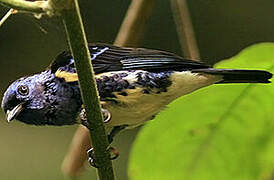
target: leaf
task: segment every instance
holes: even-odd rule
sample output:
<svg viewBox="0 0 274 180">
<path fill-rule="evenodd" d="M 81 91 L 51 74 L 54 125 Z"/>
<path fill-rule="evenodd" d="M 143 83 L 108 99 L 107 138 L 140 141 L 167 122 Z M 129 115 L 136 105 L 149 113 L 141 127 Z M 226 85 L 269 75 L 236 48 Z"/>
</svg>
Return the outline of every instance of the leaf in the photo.
<svg viewBox="0 0 274 180">
<path fill-rule="evenodd" d="M 274 83 L 265 85 L 263 84 L 250 84 L 214 85 L 197 91 L 189 95 L 182 97 L 170 104 L 166 110 L 158 115 L 156 119 L 148 123 L 142 130 L 138 136 L 131 152 L 129 171 L 130 180 L 148 179 L 167 180 L 165 179 L 206 180 L 218 179 L 227 180 L 237 180 L 270 179 L 274 170 L 274 118 L 273 114 L 274 106 L 273 100 L 274 96 Z M 237 68 L 264 69 L 274 72 L 274 43 L 261 43 L 250 47 L 244 50 L 236 56 L 218 64 L 216 68 Z"/>
</svg>

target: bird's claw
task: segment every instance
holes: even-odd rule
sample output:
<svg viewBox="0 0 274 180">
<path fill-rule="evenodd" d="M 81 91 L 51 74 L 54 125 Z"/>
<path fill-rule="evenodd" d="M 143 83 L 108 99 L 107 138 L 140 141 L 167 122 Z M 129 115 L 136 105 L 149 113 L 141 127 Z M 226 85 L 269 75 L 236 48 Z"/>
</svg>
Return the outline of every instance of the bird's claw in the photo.
<svg viewBox="0 0 274 180">
<path fill-rule="evenodd" d="M 83 108 L 81 111 L 79 116 L 80 116 L 81 121 L 82 125 L 83 125 L 89 129 L 90 129 L 89 123 L 88 123 L 86 114 L 86 110 Z M 108 123 L 110 121 L 112 116 L 111 115 L 111 114 L 107 109 L 101 108 L 102 114 L 104 119 L 104 123 Z"/>
<path fill-rule="evenodd" d="M 95 162 L 94 159 L 94 152 L 93 148 L 91 148 L 87 151 L 88 157 L 88 161 L 90 164 L 92 166 L 96 168 L 98 168 L 98 167 Z"/>
<path fill-rule="evenodd" d="M 88 161 L 90 164 L 92 166 L 96 168 L 99 168 L 99 166 L 97 166 L 95 161 L 94 158 L 94 152 L 93 148 L 91 148 L 87 151 L 88 157 Z M 110 160 L 114 160 L 119 157 L 119 151 L 115 148 L 111 146 L 108 148 L 108 152 L 109 150 L 111 154 Z"/>
<path fill-rule="evenodd" d="M 111 146 L 107 149 L 111 152 L 111 156 L 110 159 L 113 160 L 117 159 L 119 156 L 119 151 L 114 147 Z"/>
<path fill-rule="evenodd" d="M 101 108 L 102 114 L 104 119 L 104 123 L 108 123 L 111 119 L 111 114 L 107 109 Z"/>
</svg>

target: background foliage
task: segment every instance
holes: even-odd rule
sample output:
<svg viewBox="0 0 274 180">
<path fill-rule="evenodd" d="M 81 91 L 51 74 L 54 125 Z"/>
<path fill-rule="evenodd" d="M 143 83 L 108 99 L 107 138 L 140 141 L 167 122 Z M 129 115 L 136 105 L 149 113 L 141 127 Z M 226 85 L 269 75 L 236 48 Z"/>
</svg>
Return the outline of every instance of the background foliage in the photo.
<svg viewBox="0 0 274 180">
<path fill-rule="evenodd" d="M 273 27 L 273 12 L 274 2 L 270 0 L 255 0 L 251 1 L 243 0 L 239 2 L 227 0 L 220 1 L 216 0 L 209 1 L 197 0 L 188 2 L 202 58 L 206 62 L 213 63 L 237 54 L 241 49 L 257 42 L 274 40 Z M 28 126 L 18 122 L 6 123 L 3 113 L 0 112 L 0 179 L 62 179 L 60 166 L 73 134 L 76 127 L 40 127 Z M 47 67 L 57 54 L 67 48 L 63 28 L 58 19 L 46 19 L 37 20 L 28 15 L 13 15 L 0 30 L 0 50 L 1 54 L 0 61 L 0 96 L 11 81 L 21 76 L 38 72 Z M 113 1 L 104 0 L 96 1 L 86 1 L 80 0 L 80 4 L 86 29 L 88 39 L 94 42 L 98 41 L 110 43 L 114 40 L 130 1 L 121 0 Z M 153 14 L 150 20 L 142 42 L 139 46 L 166 50 L 181 54 L 176 32 L 169 6 L 169 1 L 157 1 Z M 127 156 L 137 130 L 122 132 L 116 140 L 114 146 L 118 147 L 121 154 L 120 158 L 114 162 L 117 173 L 119 179 L 127 179 Z M 269 155 L 264 156 L 265 161 L 269 162 L 269 166 L 265 166 L 267 176 L 273 161 L 270 157 L 272 151 L 265 148 Z M 89 168 L 81 179 L 88 179 L 95 174 L 93 168 Z M 8 10 L 0 6 L 0 14 L 4 14 Z M 172 111 L 181 111 L 182 107 L 172 107 Z M 223 85 L 221 85 L 216 87 L 216 94 Z M 228 91 L 225 96 L 234 97 Z M 195 115 L 196 110 L 190 109 Z M 253 57 L 258 57 L 255 52 Z M 185 102 L 190 97 L 186 96 Z M 220 103 L 220 107 L 225 104 Z M 202 122 L 201 126 L 206 125 Z"/>
<path fill-rule="evenodd" d="M 273 114 L 274 100 L 274 85 L 240 84 L 242 85 L 216 85 L 203 89 L 179 99 L 171 104 L 167 110 L 161 113 L 156 119 L 145 126 L 138 136 L 131 154 L 130 175 L 131 179 L 186 179 L 190 180 L 199 179 L 207 180 L 218 179 L 249 179 L 247 180 L 267 178 L 271 179 L 274 168 L 274 138 L 273 134 L 274 128 Z M 274 43 L 264 43 L 247 48 L 234 58 L 218 63 L 217 68 L 246 68 L 244 67 L 267 69 L 274 72 Z"/>
</svg>

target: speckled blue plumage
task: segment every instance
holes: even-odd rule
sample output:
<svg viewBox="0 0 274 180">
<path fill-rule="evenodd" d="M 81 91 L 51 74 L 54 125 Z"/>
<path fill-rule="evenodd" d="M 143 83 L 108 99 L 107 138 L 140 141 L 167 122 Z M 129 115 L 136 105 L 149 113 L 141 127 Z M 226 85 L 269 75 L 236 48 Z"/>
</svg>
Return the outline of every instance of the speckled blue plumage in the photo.
<svg viewBox="0 0 274 180">
<path fill-rule="evenodd" d="M 80 111 L 82 103 L 81 99 L 80 90 L 77 82 L 66 82 L 64 79 L 55 77 L 51 70 L 48 70 L 36 75 L 21 78 L 10 85 L 4 95 L 2 103 L 2 107 L 5 111 L 11 107 L 23 101 L 26 102 L 24 109 L 16 119 L 28 124 L 41 125 L 68 125 L 77 123 L 77 116 Z M 136 73 L 136 82 L 130 83 L 123 78 L 136 71 L 127 71 L 115 73 L 112 75 L 106 76 L 102 76 L 96 79 L 99 94 L 101 99 L 106 101 L 110 98 L 118 103 L 120 101 L 114 93 L 119 93 L 119 95 L 127 96 L 127 89 L 144 88 L 143 93 L 149 93 L 151 89 L 156 89 L 158 93 L 165 91 L 168 86 L 172 84 L 169 80 L 170 72 L 153 73 L 144 71 Z M 29 87 L 30 91 L 28 96 L 22 96 L 17 91 L 17 87 L 21 85 L 26 85 Z"/>
<path fill-rule="evenodd" d="M 77 115 L 80 109 L 82 103 L 78 86 L 74 84 L 70 84 L 66 83 L 63 79 L 57 78 L 54 75 L 50 70 L 48 70 L 36 75 L 21 78 L 10 85 L 6 91 L 4 95 L 2 103 L 2 107 L 5 111 L 11 107 L 23 101 L 27 103 L 24 104 L 24 110 L 18 115 L 17 119 L 23 122 L 28 124 L 41 125 L 64 125 L 75 124 Z M 26 84 L 29 88 L 29 95 L 25 96 L 20 95 L 17 91 L 18 86 Z"/>
</svg>

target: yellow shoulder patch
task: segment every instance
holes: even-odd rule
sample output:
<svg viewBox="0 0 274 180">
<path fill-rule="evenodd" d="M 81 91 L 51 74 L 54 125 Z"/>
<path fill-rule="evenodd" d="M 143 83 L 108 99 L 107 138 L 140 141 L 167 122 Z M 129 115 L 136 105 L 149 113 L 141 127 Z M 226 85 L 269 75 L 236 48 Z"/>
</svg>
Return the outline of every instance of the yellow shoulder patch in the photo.
<svg viewBox="0 0 274 180">
<path fill-rule="evenodd" d="M 58 69 L 55 73 L 55 75 L 56 77 L 65 79 L 66 82 L 73 82 L 78 81 L 78 77 L 77 73 L 73 73 L 64 71 L 62 71 Z"/>
</svg>

